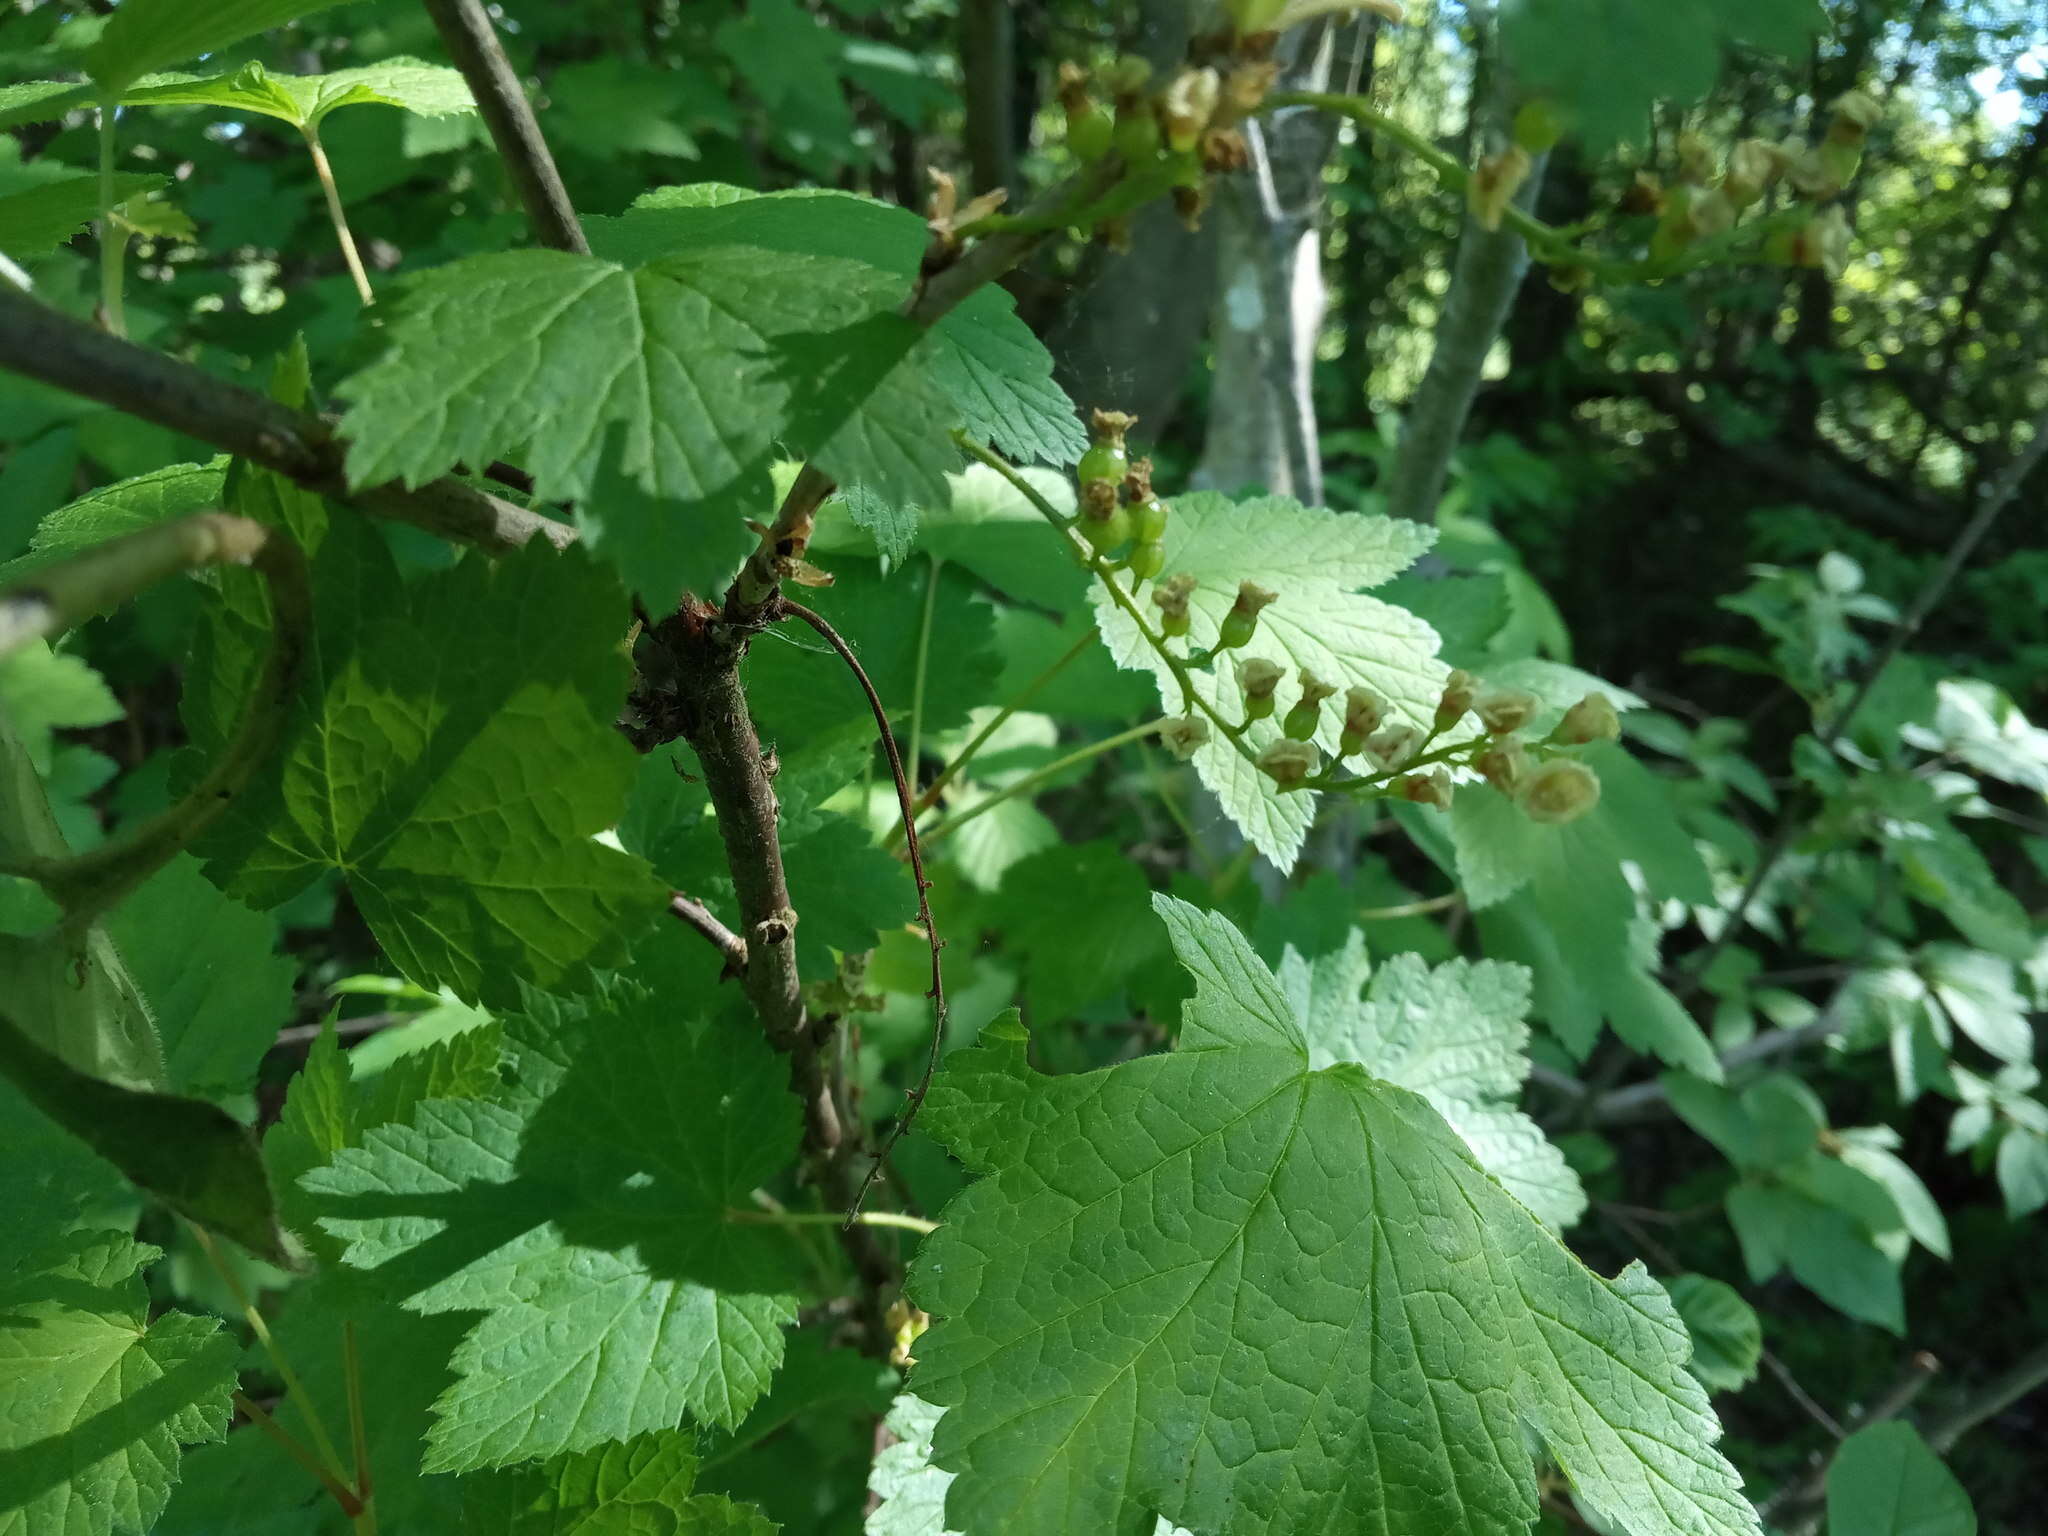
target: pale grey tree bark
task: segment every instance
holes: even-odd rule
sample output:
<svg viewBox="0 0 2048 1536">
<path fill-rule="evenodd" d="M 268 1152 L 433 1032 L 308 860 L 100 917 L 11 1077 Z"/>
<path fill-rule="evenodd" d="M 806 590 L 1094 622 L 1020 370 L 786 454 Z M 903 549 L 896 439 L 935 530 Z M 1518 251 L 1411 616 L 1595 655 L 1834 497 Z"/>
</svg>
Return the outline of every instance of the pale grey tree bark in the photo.
<svg viewBox="0 0 2048 1536">
<path fill-rule="evenodd" d="M 1189 232 L 1165 199 L 1142 208 L 1132 222 L 1130 249 L 1122 254 L 1098 251 L 1085 289 L 1068 302 L 1046 336 L 1063 387 L 1084 410 L 1095 405 L 1127 411 L 1140 418 L 1139 440 L 1152 442 L 1166 429 L 1185 390 L 1201 343 L 1216 273 L 1216 221 L 1210 217 L 1199 230 Z M 1140 0 L 1133 49 L 1163 74 L 1184 57 L 1198 17 L 1192 0 Z"/>
<path fill-rule="evenodd" d="M 1254 486 L 1316 504 L 1322 500 L 1322 474 L 1311 385 L 1312 368 L 1326 305 L 1319 230 L 1322 172 L 1336 141 L 1338 121 L 1332 114 L 1288 108 L 1245 125 L 1252 163 L 1245 174 L 1220 180 L 1214 214 L 1221 245 L 1212 323 L 1213 371 L 1210 412 L 1196 483 L 1228 491 Z M 1282 38 L 1280 90 L 1340 89 L 1358 57 L 1365 24 L 1319 25 L 1296 29 Z"/>
<path fill-rule="evenodd" d="M 1523 238 L 1506 225 L 1489 232 L 1467 216 L 1423 379 L 1408 406 L 1387 486 L 1388 512 L 1394 516 L 1427 523 L 1435 519 L 1453 457 L 1470 416 L 1488 354 L 1500 336 L 1530 263 Z M 1489 152 L 1504 146 L 1514 110 L 1512 87 L 1497 59 L 1489 69 L 1487 48 L 1475 52 L 1474 140 Z M 1541 187 L 1547 155 L 1538 155 L 1514 202 L 1525 209 L 1532 208 Z M 1483 30 L 1492 24 L 1474 4 L 1475 20 Z"/>
</svg>

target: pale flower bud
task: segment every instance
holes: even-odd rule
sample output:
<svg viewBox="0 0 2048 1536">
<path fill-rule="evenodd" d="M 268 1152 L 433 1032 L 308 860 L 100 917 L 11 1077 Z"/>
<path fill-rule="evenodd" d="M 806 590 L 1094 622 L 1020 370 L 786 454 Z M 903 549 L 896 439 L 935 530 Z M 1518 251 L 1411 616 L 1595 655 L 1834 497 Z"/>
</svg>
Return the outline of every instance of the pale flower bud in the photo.
<svg viewBox="0 0 2048 1536">
<path fill-rule="evenodd" d="M 1302 668 L 1300 674 L 1301 694 L 1297 703 L 1290 709 L 1283 722 L 1283 734 L 1296 739 L 1307 740 L 1314 736 L 1319 722 L 1320 708 L 1323 702 L 1335 694 L 1335 685 L 1328 683 L 1308 668 Z"/>
<path fill-rule="evenodd" d="M 1347 690 L 1345 714 L 1340 737 L 1340 756 L 1349 756 L 1358 752 L 1373 733 L 1378 730 L 1384 715 L 1385 702 L 1369 688 L 1355 686 Z"/>
<path fill-rule="evenodd" d="M 1617 713 L 1611 701 L 1603 693 L 1595 692 L 1588 694 L 1566 712 L 1551 738 L 1554 742 L 1570 745 L 1580 745 L 1598 741 L 1612 741 L 1619 737 L 1620 727 Z"/>
<path fill-rule="evenodd" d="M 1440 730 L 1458 721 L 1471 708 L 1478 689 L 1478 679 L 1464 669 L 1454 669 L 1448 676 L 1435 713 L 1435 726 Z"/>
<path fill-rule="evenodd" d="M 1181 572 L 1155 584 L 1150 600 L 1162 611 L 1162 631 L 1169 637 L 1188 634 L 1189 626 L 1189 599 L 1197 584 L 1196 578 L 1191 573 Z"/>
<path fill-rule="evenodd" d="M 1782 173 L 1783 168 L 1775 147 L 1760 139 L 1751 138 L 1740 141 L 1731 152 L 1721 188 L 1731 204 L 1738 212 L 1754 204 Z"/>
<path fill-rule="evenodd" d="M 1534 696 L 1522 690 L 1510 688 L 1488 688 L 1475 699 L 1474 707 L 1485 729 L 1492 735 L 1505 735 L 1522 727 L 1538 710 L 1539 702 Z"/>
<path fill-rule="evenodd" d="M 1282 667 L 1269 659 L 1261 657 L 1249 657 L 1240 663 L 1238 670 L 1239 679 L 1247 698 L 1271 698 L 1278 684 L 1285 674 Z"/>
<path fill-rule="evenodd" d="M 1256 766 L 1284 790 L 1297 787 L 1320 766 L 1319 753 L 1312 743 L 1284 737 L 1275 741 L 1262 751 L 1256 761 Z"/>
<path fill-rule="evenodd" d="M 1251 638 L 1255 631 L 1259 613 L 1277 599 L 1278 593 L 1246 579 L 1241 583 L 1232 608 L 1222 620 L 1217 645 L 1219 649 L 1230 649 L 1244 646 Z"/>
<path fill-rule="evenodd" d="M 1530 769 L 1530 759 L 1521 742 L 1510 736 L 1494 742 L 1474 759 L 1472 765 L 1493 787 L 1502 793 L 1512 796 Z"/>
<path fill-rule="evenodd" d="M 1430 805 L 1443 810 L 1450 809 L 1452 798 L 1452 785 L 1447 773 L 1440 768 L 1427 773 L 1410 775 L 1396 781 L 1394 788 L 1401 798 L 1414 803 Z"/>
<path fill-rule="evenodd" d="M 1208 720 L 1197 715 L 1166 720 L 1160 727 L 1159 740 L 1178 759 L 1187 760 L 1211 739 L 1211 729 Z"/>
<path fill-rule="evenodd" d="M 1861 90 L 1852 90 L 1835 101 L 1827 136 L 1838 143 L 1860 144 L 1882 117 L 1882 108 L 1874 98 Z"/>
<path fill-rule="evenodd" d="M 1515 194 L 1527 180 L 1533 165 L 1532 157 L 1518 145 L 1512 144 L 1505 149 L 1481 159 L 1468 184 L 1468 205 L 1473 218 L 1487 231 L 1497 231 L 1505 211 Z"/>
<path fill-rule="evenodd" d="M 1416 755 L 1422 739 L 1413 726 L 1397 723 L 1379 731 L 1368 738 L 1364 744 L 1366 753 L 1383 772 L 1400 768 Z"/>
<path fill-rule="evenodd" d="M 1275 691 L 1285 672 L 1277 663 L 1263 657 L 1252 657 L 1244 660 L 1238 667 L 1238 678 L 1244 693 L 1247 720 L 1261 719 L 1271 715 L 1275 706 Z"/>
<path fill-rule="evenodd" d="M 1221 88 L 1219 76 L 1213 68 L 1184 69 L 1170 82 L 1159 98 L 1158 109 L 1167 144 L 1175 153 L 1184 153 L 1194 148 L 1216 112 Z"/>
<path fill-rule="evenodd" d="M 1544 824 L 1561 825 L 1577 819 L 1593 809 L 1600 799 L 1601 787 L 1598 777 L 1582 763 L 1566 758 L 1557 758 L 1537 765 L 1525 778 L 1516 794 L 1517 803 L 1530 820 Z"/>
</svg>

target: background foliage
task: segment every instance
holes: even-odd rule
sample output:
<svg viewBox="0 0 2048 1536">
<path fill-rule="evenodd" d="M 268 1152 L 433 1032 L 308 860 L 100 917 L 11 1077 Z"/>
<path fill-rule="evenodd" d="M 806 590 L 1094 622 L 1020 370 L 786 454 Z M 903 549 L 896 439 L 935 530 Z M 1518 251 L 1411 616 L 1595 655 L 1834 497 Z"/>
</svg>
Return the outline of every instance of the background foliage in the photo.
<svg viewBox="0 0 2048 1536">
<path fill-rule="evenodd" d="M 117 534 L 220 505 L 290 534 L 310 560 L 312 663 L 277 747 L 219 825 L 112 908 L 90 1006 L 146 1021 L 51 1090 L 92 1119 L 101 1077 L 216 1105 L 83 1143 L 0 1082 L 1 1357 L 64 1361 L 63 1389 L 28 1406 L 0 1369 L 0 1530 L 345 1530 L 342 1508 L 252 1423 L 344 1438 L 357 1382 L 387 1531 L 1110 1529 L 1138 1504 L 1032 1506 L 998 1427 L 1028 1406 L 988 1365 L 1035 1306 L 1171 1268 L 1184 1228 L 1238 1219 L 1135 1183 L 1151 1077 L 1348 1085 L 1363 1120 L 1455 1164 L 1443 1122 L 1510 1192 L 1475 1260 L 1546 1275 L 1552 1229 L 1635 1309 L 1614 1334 L 1670 1368 L 1635 1431 L 1719 1442 L 1773 1530 L 2032 1531 L 2048 1353 L 2037 1270 L 2048 1141 L 2037 1063 L 2048 990 L 2048 619 L 2042 527 L 2048 28 L 2027 3 L 1445 4 L 1312 22 L 1328 76 L 1396 124 L 1338 119 L 1304 152 L 1272 128 L 1276 193 L 1297 173 L 1325 309 L 1295 351 L 1307 406 L 1290 417 L 1232 339 L 1261 276 L 1227 183 L 1192 234 L 1162 204 L 1109 231 L 1066 230 L 923 336 L 895 313 L 925 251 L 929 169 L 1025 197 L 1077 168 L 1057 67 L 1184 52 L 1183 0 L 506 5 L 498 22 L 597 256 L 542 251 L 426 11 L 411 3 L 20 5 L 0 16 L 0 246 L 43 301 L 83 318 L 104 301 L 95 98 L 116 95 L 126 333 L 227 381 L 345 419 L 358 483 L 515 460 L 589 550 L 479 559 L 127 412 L 0 372 L 0 585 Z M 923 822 L 951 1000 L 947 1073 L 870 1203 L 942 1229 L 862 1229 L 938 1322 L 906 1393 L 877 1287 L 833 1237 L 834 1196 L 791 1171 L 812 1131 L 719 954 L 660 913 L 669 890 L 738 912 L 706 762 L 682 739 L 636 755 L 616 721 L 670 685 L 646 645 L 627 655 L 621 573 L 654 614 L 733 579 L 800 457 L 843 481 L 808 553 L 833 584 L 800 592 L 857 650 L 932 807 Z M 1070 405 L 1131 408 L 1172 511 L 1164 569 L 1196 573 L 1195 643 L 1208 643 L 1242 579 L 1282 591 L 1249 653 L 1361 683 L 1424 726 L 1452 665 L 1534 696 L 1538 737 L 1596 687 L 1624 711 L 1591 815 L 1541 826 L 1475 780 L 1444 807 L 1282 795 L 1218 739 L 1184 762 L 1148 729 L 1182 682 L 1028 496 L 1068 514 L 1085 431 Z M 758 636 L 740 671 L 776 780 L 801 975 L 855 1123 L 884 1134 L 926 1050 L 928 958 L 866 700 L 808 629 Z M 170 805 L 227 743 L 264 665 L 280 589 L 239 568 L 177 579 L 0 662 L 0 713 L 68 848 L 86 851 Z M 1854 242 L 1834 265 L 1786 265 L 1740 245 L 1616 281 L 1546 251 L 1476 346 L 1451 324 L 1481 234 L 1427 152 L 1465 167 L 1500 149 L 1505 90 L 1565 127 L 1524 194 L 1533 218 L 1621 265 L 1642 259 L 1704 153 L 1716 177 L 1741 139 L 1820 141 L 1852 89 L 1883 109 L 1837 198 Z M 1327 1527 L 1630 1529 L 1648 1496 L 1557 1427 L 1570 1374 L 1463 1361 L 1445 1379 L 1522 1396 L 1459 1442 L 1509 1464 L 1534 1423 L 1564 1469 L 1429 1502 L 1433 1468 L 1382 1463 L 1378 1507 L 1331 1504 Z M 1236 1340 L 1244 1421 L 1285 1421 L 1289 1382 L 1335 1349 L 1298 1314 L 1249 1320 L 1205 1294 L 1185 1324 Z M 1475 388 L 1430 530 L 1379 520 L 1435 407 L 1427 378 L 1462 347 Z M 210 1239 L 181 1219 L 236 1124 L 257 1127 L 279 1223 Z M 1107 1324 L 1036 1385 L 1054 1399 L 1128 1345 L 1133 1381 L 1164 1403 L 1203 1349 Z M 10 1014 L 44 996 L 27 948 L 51 915 L 34 883 L 0 874 L 0 973 Z M 1271 1487 L 1238 1514 L 1194 1471 L 1158 1513 L 1198 1531 L 1315 1526 Z M 1287 1040 L 1204 1038 L 1204 943 Z M 1391 1409 L 1293 1469 L 1326 1484 L 1411 1428 Z M 1686 1471 L 1693 1531 L 1748 1528 L 1711 1455 Z M 1047 1239 L 1043 1201 L 1094 1181 L 1120 1219 Z M 138 1193 L 114 1171 L 170 1136 L 196 1153 Z M 1542 1298 L 1460 1325 L 1526 1352 Z M 1222 1159 L 1303 1185 L 1343 1177 L 1257 1147 Z M 955 451 L 953 426 L 1022 465 L 1021 484 Z M 1227 666 L 1195 682 L 1226 713 L 1240 697 Z M 1076 1442 L 1139 1441 L 1134 1412 Z M 2000 513 L 1946 575 L 1960 530 Z M 329 224 L 328 167 L 357 259 Z"/>
</svg>

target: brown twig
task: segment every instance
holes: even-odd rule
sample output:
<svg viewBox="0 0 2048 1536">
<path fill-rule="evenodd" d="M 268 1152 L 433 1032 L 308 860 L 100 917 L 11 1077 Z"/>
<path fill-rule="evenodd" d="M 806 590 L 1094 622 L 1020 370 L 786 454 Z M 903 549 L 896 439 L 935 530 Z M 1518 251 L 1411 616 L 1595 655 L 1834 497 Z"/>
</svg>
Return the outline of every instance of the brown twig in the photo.
<svg viewBox="0 0 2048 1536">
<path fill-rule="evenodd" d="M 344 471 L 344 447 L 326 423 L 159 352 L 116 338 L 0 284 L 0 367 L 187 435 L 280 474 L 309 489 L 376 515 L 405 521 L 449 539 L 500 552 L 520 547 L 538 534 L 561 548 L 574 540 L 576 530 L 448 477 L 412 490 L 395 483 L 351 490 Z"/>
<path fill-rule="evenodd" d="M 670 908 L 672 914 L 707 939 L 724 956 L 726 973 L 735 976 L 744 975 L 747 963 L 747 947 L 744 941 L 730 930 L 699 900 L 678 892 L 671 895 Z"/>
<path fill-rule="evenodd" d="M 2002 1411 L 2020 1398 L 2048 1384 L 2048 1344 L 2042 1344 L 2022 1357 L 1978 1392 L 1928 1423 L 1925 1430 L 1927 1440 L 1936 1453 L 1945 1454 L 1963 1434 Z"/>
<path fill-rule="evenodd" d="M 807 624 L 827 642 L 851 670 L 867 698 L 893 775 L 908 856 L 917 890 L 919 920 L 925 929 L 930 953 L 931 975 L 932 1031 L 927 1059 L 918 1083 L 906 1097 L 904 1109 L 874 1158 L 847 1212 L 846 1223 L 850 1228 L 891 1152 L 909 1128 L 926 1097 L 940 1061 L 946 1032 L 947 1005 L 944 991 L 941 954 L 944 943 L 937 930 L 928 899 L 930 883 L 925 876 L 915 821 L 916 811 L 902 760 L 885 708 L 868 675 L 843 637 L 821 615 L 784 597 L 779 610 Z"/>
<path fill-rule="evenodd" d="M 733 878 L 747 960 L 739 978 L 768 1038 L 790 1061 L 791 1090 L 804 1108 L 806 1166 L 829 1208 L 850 1206 L 854 1192 L 837 1086 L 825 1046 L 830 1035 L 806 1014 L 796 962 L 794 937 L 796 920 L 779 841 L 772 769 L 753 725 L 737 670 L 751 632 L 728 624 L 718 611 L 693 599 L 653 627 L 642 640 L 664 653 L 660 684 L 643 671 L 634 706 L 643 723 L 631 733 L 644 751 L 679 736 L 689 742 L 697 757 Z M 886 1355 L 890 1341 L 882 1298 L 896 1285 L 897 1264 L 871 1227 L 857 1226 L 836 1234 L 841 1248 L 860 1280 L 864 1343 L 871 1354 Z"/>
<path fill-rule="evenodd" d="M 465 79 L 527 215 L 537 243 L 553 249 L 587 255 L 590 249 L 527 97 L 480 0 L 425 0 L 425 5 L 452 60 Z"/>
<path fill-rule="evenodd" d="M 1896 1418 L 1917 1398 L 1941 1369 L 1939 1360 L 1927 1351 L 1914 1351 L 1895 1380 L 1865 1411 L 1852 1417 L 1847 1426 L 1829 1424 L 1838 1440 L 1858 1430 Z M 1805 1476 L 1781 1486 L 1759 1506 L 1758 1514 L 1767 1524 L 1812 1508 L 1825 1500 L 1827 1478 L 1835 1452 L 1817 1455 Z"/>
</svg>

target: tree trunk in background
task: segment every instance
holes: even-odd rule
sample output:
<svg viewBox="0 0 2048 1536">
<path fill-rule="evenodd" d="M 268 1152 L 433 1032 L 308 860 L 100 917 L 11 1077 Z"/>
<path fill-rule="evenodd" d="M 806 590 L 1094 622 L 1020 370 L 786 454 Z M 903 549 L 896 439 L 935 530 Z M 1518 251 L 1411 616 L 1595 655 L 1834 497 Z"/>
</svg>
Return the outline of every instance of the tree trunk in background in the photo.
<svg viewBox="0 0 2048 1536">
<path fill-rule="evenodd" d="M 1290 108 L 1245 125 L 1252 162 L 1247 172 L 1219 182 L 1215 217 L 1220 231 L 1218 290 L 1214 307 L 1211 405 L 1197 483 L 1229 492 L 1253 485 L 1315 506 L 1322 501 L 1322 478 L 1311 377 L 1326 305 L 1318 228 L 1323 170 L 1335 142 L 1337 121 L 1332 115 Z M 1296 28 L 1282 37 L 1280 90 L 1329 90 L 1354 68 L 1365 30 L 1356 25 Z"/>
<path fill-rule="evenodd" d="M 1094 248 L 1086 284 L 1069 297 L 1045 333 L 1061 385 L 1084 410 L 1097 405 L 1129 411 L 1140 418 L 1139 440 L 1155 442 L 1169 424 L 1185 390 L 1202 336 L 1215 276 L 1217 240 L 1213 215 L 1198 232 L 1188 232 L 1163 200 L 1143 208 L 1133 220 L 1130 250 L 1121 255 Z M 1147 58 L 1162 74 L 1185 55 L 1192 26 L 1191 0 L 1139 0 L 1139 31 L 1130 50 Z"/>
<path fill-rule="evenodd" d="M 975 194 L 1002 187 L 1016 189 L 1015 136 L 1016 99 L 1015 18 L 1008 0 L 962 0 L 959 15 L 959 46 L 964 84 L 966 147 Z"/>
<path fill-rule="evenodd" d="M 1429 365 L 1404 417 L 1401 438 L 1388 479 L 1388 511 L 1394 517 L 1433 523 L 1452 459 L 1470 415 L 1488 353 L 1502 331 L 1530 261 L 1522 237 L 1505 225 L 1489 233 L 1468 216 L 1435 332 Z M 1484 100 L 1475 96 L 1474 115 L 1489 121 L 1502 139 L 1513 114 L 1512 93 L 1504 71 L 1495 70 Z M 1539 155 L 1514 201 L 1524 209 L 1532 206 L 1541 189 L 1547 156 Z"/>
</svg>

